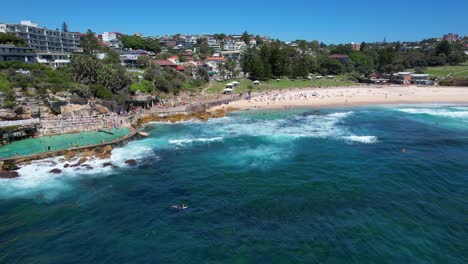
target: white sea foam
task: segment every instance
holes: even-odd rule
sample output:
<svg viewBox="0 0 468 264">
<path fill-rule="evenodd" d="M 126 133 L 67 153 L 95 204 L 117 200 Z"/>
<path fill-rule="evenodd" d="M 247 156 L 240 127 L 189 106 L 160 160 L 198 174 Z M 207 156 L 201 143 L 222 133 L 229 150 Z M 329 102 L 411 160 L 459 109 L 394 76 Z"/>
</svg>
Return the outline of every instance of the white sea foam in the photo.
<svg viewBox="0 0 468 264">
<path fill-rule="evenodd" d="M 398 112 L 399 111 L 411 114 L 424 114 L 428 115 L 444 117 L 453 118 L 468 118 L 468 111 L 452 111 L 445 109 L 438 109 L 418 108 L 404 108 L 402 109 L 398 109 Z M 451 109 L 456 110 L 466 110 L 468 109 L 453 108 Z"/>
<path fill-rule="evenodd" d="M 212 128 L 214 134 L 225 134 L 235 136 L 272 137 L 294 138 L 305 137 L 318 137 L 322 138 L 331 137 L 338 137 L 347 133 L 345 128 L 336 124 L 353 114 L 353 112 L 345 112 L 343 113 L 334 113 L 326 115 L 316 115 L 300 116 L 293 119 L 269 119 L 265 120 L 257 119 L 253 121 L 248 119 L 238 118 L 234 121 L 224 122 L 215 122 L 216 125 Z"/>
<path fill-rule="evenodd" d="M 109 162 L 120 168 L 125 168 L 130 166 L 124 162 L 130 159 L 140 160 L 151 155 L 154 156 L 151 146 L 146 145 L 146 141 L 134 141 L 123 147 L 113 149 L 112 154 L 110 159 L 99 159 L 93 158 L 86 161 L 85 164 L 88 164 L 93 169 L 88 169 L 82 166 L 64 168 L 64 163 L 73 164 L 78 161 L 62 162 L 63 157 L 57 157 L 49 159 L 34 161 L 30 164 L 22 166 L 18 171 L 20 177 L 12 179 L 0 179 L 0 198 L 23 197 L 32 197 L 39 196 L 45 199 L 53 199 L 62 192 L 71 191 L 73 187 L 72 181 L 81 177 L 102 177 L 109 176 L 117 170 L 109 166 L 103 168 L 103 164 Z M 56 174 L 49 173 L 53 169 L 60 169 L 62 173 Z"/>
<path fill-rule="evenodd" d="M 212 138 L 199 138 L 185 139 L 181 139 L 169 140 L 169 143 L 172 144 L 179 146 L 182 146 L 187 144 L 191 144 L 197 142 L 206 143 L 218 141 L 222 141 L 223 139 L 223 137 L 214 137 Z"/>
<path fill-rule="evenodd" d="M 349 116 L 353 114 L 355 112 L 350 111 L 348 112 L 342 112 L 329 114 L 326 116 L 331 117 L 333 117 L 344 118 Z"/>
<path fill-rule="evenodd" d="M 367 144 L 371 144 L 376 143 L 378 142 L 378 138 L 374 136 L 360 136 L 352 135 L 350 136 L 346 136 L 342 137 L 344 140 L 352 142 L 357 142 Z"/>
</svg>

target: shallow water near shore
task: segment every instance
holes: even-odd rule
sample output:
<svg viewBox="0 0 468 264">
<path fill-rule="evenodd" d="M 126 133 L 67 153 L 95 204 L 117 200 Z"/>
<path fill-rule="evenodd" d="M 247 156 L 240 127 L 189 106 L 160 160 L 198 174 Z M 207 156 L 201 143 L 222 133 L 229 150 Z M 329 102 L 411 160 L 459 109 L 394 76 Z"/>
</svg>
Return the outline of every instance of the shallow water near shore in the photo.
<svg viewBox="0 0 468 264">
<path fill-rule="evenodd" d="M 151 136 L 113 150 L 112 159 L 90 162 L 93 170 L 64 169 L 58 159 L 36 162 L 20 169 L 21 178 L 0 180 L 0 263 L 416 263 L 468 263 L 468 107 L 461 105 L 395 105 L 380 107 L 362 107 L 331 109 L 302 109 L 241 111 L 222 118 L 173 124 L 163 123 L 148 124 L 145 129 Z M 187 210 L 171 209 L 171 205 L 188 204 Z M 53 168 L 62 168 L 64 173 L 56 175 L 47 173 Z M 103 162 L 111 162 L 120 168 L 102 168 Z M 137 159 L 135 168 L 124 163 L 128 159 Z"/>
</svg>

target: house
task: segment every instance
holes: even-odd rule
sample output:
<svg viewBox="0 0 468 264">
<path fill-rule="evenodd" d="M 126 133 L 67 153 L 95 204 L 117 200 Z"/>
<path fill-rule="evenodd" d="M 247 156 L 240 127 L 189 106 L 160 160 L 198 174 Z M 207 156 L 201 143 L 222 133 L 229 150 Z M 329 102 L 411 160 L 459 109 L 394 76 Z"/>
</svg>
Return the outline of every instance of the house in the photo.
<svg viewBox="0 0 468 264">
<path fill-rule="evenodd" d="M 132 66 L 136 65 L 139 57 L 146 57 L 150 55 L 150 54 L 148 51 L 139 49 L 137 50 L 123 50 L 119 52 L 120 54 L 120 58 L 123 64 L 128 66 Z"/>
<path fill-rule="evenodd" d="M 170 67 L 176 69 L 178 65 L 173 62 L 168 60 L 152 60 L 151 62 L 156 64 L 157 65 L 161 67 Z"/>
<path fill-rule="evenodd" d="M 352 44 L 350 44 L 352 48 L 353 51 L 360 51 L 360 49 L 361 45 L 359 44 L 357 44 L 353 42 L 350 43 Z"/>
<path fill-rule="evenodd" d="M 100 36 L 100 37 L 104 42 L 108 43 L 112 41 L 118 40 L 119 37 L 125 35 L 119 32 L 103 32 Z"/>
<path fill-rule="evenodd" d="M 218 71 L 218 65 L 225 63 L 227 61 L 224 57 L 218 56 L 212 56 L 214 57 L 209 57 L 204 60 L 205 65 L 208 66 L 209 70 L 212 71 Z"/>
<path fill-rule="evenodd" d="M 173 62 L 175 64 L 179 64 L 180 60 L 179 56 L 175 55 L 171 55 L 173 56 L 168 57 L 167 60 Z"/>
<path fill-rule="evenodd" d="M 345 54 L 332 54 L 334 55 L 330 55 L 328 58 L 332 59 L 336 59 L 337 60 L 341 62 L 339 63 L 346 64 L 347 64 L 349 60 L 349 56 Z"/>
<path fill-rule="evenodd" d="M 433 85 L 433 81 L 429 80 L 429 74 L 411 74 L 411 82 L 412 84 L 421 85 Z"/>
<path fill-rule="evenodd" d="M 250 41 L 250 45 L 253 46 L 257 45 L 257 40 L 255 38 L 251 38 Z"/>
<path fill-rule="evenodd" d="M 392 81 L 397 84 L 410 85 L 408 84 L 425 85 L 433 85 L 433 81 L 429 80 L 429 74 L 416 74 L 408 72 L 397 72 L 399 73 L 394 73 L 392 76 Z"/>
<path fill-rule="evenodd" d="M 397 84 L 400 84 L 407 85 L 411 84 L 411 73 L 409 72 L 397 72 L 399 73 L 394 73 L 392 77 L 392 81 Z"/>
<path fill-rule="evenodd" d="M 443 36 L 443 40 L 445 40 L 449 42 L 454 42 L 458 40 L 459 40 L 459 36 L 460 35 L 456 34 L 449 33 Z"/>
<path fill-rule="evenodd" d="M 236 41 L 235 44 L 235 50 L 244 50 L 247 46 L 245 42 L 243 41 Z"/>
</svg>

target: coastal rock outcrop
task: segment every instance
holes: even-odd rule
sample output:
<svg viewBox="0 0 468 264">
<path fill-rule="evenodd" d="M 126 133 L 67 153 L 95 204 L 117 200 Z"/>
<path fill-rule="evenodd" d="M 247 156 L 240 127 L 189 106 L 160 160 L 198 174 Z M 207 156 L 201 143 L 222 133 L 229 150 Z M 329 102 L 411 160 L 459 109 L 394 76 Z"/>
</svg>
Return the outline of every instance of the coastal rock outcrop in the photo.
<svg viewBox="0 0 468 264">
<path fill-rule="evenodd" d="M 8 179 L 15 178 L 19 177 L 19 173 L 15 171 L 0 171 L 0 179 Z"/>
<path fill-rule="evenodd" d="M 130 166 L 135 166 L 137 165 L 137 161 L 134 159 L 128 159 L 130 160 L 126 160 L 125 163 L 126 164 Z"/>
<path fill-rule="evenodd" d="M 1 109 L 0 112 L 0 120 L 14 120 L 31 119 L 32 117 L 32 113 L 30 108 L 26 106 L 18 105 L 20 106 L 17 106 L 12 109 Z"/>
<path fill-rule="evenodd" d="M 114 167 L 114 165 L 110 162 L 105 162 L 107 163 L 103 163 L 102 166 L 102 167 L 106 168 L 104 167 Z"/>
<path fill-rule="evenodd" d="M 77 163 L 77 164 L 81 165 L 85 163 L 87 160 L 87 158 L 83 157 L 84 158 L 80 158 Z"/>
<path fill-rule="evenodd" d="M 89 170 L 93 169 L 93 167 L 89 164 L 82 164 L 81 167 L 83 167 Z"/>
<path fill-rule="evenodd" d="M 49 171 L 50 174 L 58 174 L 62 173 L 62 170 L 58 169 L 59 168 L 55 168 Z"/>
</svg>

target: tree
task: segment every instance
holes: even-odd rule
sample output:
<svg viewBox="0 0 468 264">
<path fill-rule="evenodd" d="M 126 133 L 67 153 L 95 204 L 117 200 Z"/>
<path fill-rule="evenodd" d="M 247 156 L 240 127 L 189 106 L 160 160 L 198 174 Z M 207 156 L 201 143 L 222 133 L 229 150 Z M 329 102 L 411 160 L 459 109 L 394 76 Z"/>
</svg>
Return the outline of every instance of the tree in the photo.
<svg viewBox="0 0 468 264">
<path fill-rule="evenodd" d="M 436 46 L 435 53 L 436 55 L 445 54 L 446 56 L 450 55 L 452 49 L 451 44 L 447 41 L 445 40 L 441 42 Z"/>
<path fill-rule="evenodd" d="M 366 42 L 362 42 L 360 45 L 360 51 L 363 52 L 365 51 L 367 47 L 367 43 Z"/>
<path fill-rule="evenodd" d="M 346 54 L 348 55 L 352 53 L 353 51 L 352 46 L 349 44 L 344 45 L 340 44 L 331 49 L 330 53 L 333 54 Z"/>
<path fill-rule="evenodd" d="M 0 32 L 0 44 L 15 45 L 15 46 L 26 47 L 28 46 L 26 42 L 23 39 L 10 34 Z"/>
<path fill-rule="evenodd" d="M 106 56 L 103 60 L 103 63 L 110 64 L 120 64 L 121 62 L 120 58 L 120 54 L 118 53 L 114 50 L 110 48 L 106 48 Z"/>
<path fill-rule="evenodd" d="M 156 39 L 148 38 L 143 38 L 139 36 L 135 36 L 125 35 L 127 36 L 122 36 L 118 39 L 120 39 L 122 43 L 124 48 L 129 49 L 141 49 L 154 52 L 157 53 L 161 51 L 161 48 L 158 41 Z"/>
<path fill-rule="evenodd" d="M 373 61 L 371 57 L 362 52 L 355 52 L 350 55 L 350 59 L 351 61 L 354 65 L 354 70 L 362 74 L 368 74 L 374 71 L 374 65 Z"/>
<path fill-rule="evenodd" d="M 334 59 L 326 58 L 320 64 L 320 70 L 321 74 L 325 75 L 330 74 L 337 75 L 342 73 L 344 69 L 344 67 L 339 61 Z"/>
<path fill-rule="evenodd" d="M 71 75 L 74 80 L 84 84 L 92 84 L 98 82 L 98 72 L 101 67 L 101 62 L 95 56 L 91 56 L 75 54 L 71 58 L 70 63 L 68 67 Z"/>
<path fill-rule="evenodd" d="M 64 32 L 68 32 L 68 26 L 66 22 L 63 22 L 62 25 L 62 31 Z"/>
<path fill-rule="evenodd" d="M 207 54 L 211 53 L 211 49 L 207 42 L 205 41 L 206 42 L 202 42 L 200 45 L 200 53 L 203 54 Z"/>
<path fill-rule="evenodd" d="M 309 48 L 313 51 L 318 51 L 320 48 L 320 43 L 316 40 L 313 41 L 309 43 Z"/>
<path fill-rule="evenodd" d="M 95 34 L 94 32 L 89 29 L 88 30 L 85 36 L 82 37 L 81 41 L 81 45 L 85 54 L 93 54 L 98 52 L 101 50 L 101 46 L 98 39 Z"/>
<path fill-rule="evenodd" d="M 221 33 L 219 34 L 215 34 L 212 36 L 216 39 L 221 40 L 221 41 L 225 39 L 226 35 L 227 34 Z"/>
<path fill-rule="evenodd" d="M 264 65 L 263 61 L 259 55 L 256 55 L 253 59 L 251 66 L 250 72 L 250 77 L 253 79 L 263 79 L 265 75 L 264 72 Z"/>
<path fill-rule="evenodd" d="M 296 40 L 296 42 L 299 48 L 300 49 L 304 51 L 308 49 L 308 42 L 304 40 Z"/>
<path fill-rule="evenodd" d="M 292 68 L 291 73 L 292 71 L 291 77 L 295 79 L 296 78 L 301 78 L 305 79 L 307 78 L 309 73 L 307 59 L 306 60 L 305 56 L 301 56 L 297 58 L 296 57 L 294 65 L 293 63 L 292 66 Z"/>
<path fill-rule="evenodd" d="M 447 63 L 447 59 L 445 54 L 443 52 L 442 54 L 430 56 L 428 60 L 428 65 L 431 66 L 436 66 L 445 65 Z"/>
<path fill-rule="evenodd" d="M 261 45 L 265 43 L 264 42 L 261 36 L 260 35 L 256 35 L 255 39 L 257 44 L 257 45 Z"/>
<path fill-rule="evenodd" d="M 97 83 L 110 90 L 115 94 L 116 94 L 127 86 L 130 85 L 131 81 L 126 74 L 125 68 L 121 65 L 102 64 L 98 71 L 98 76 Z"/>
<path fill-rule="evenodd" d="M 247 31 L 244 31 L 241 37 L 242 40 L 248 45 L 250 45 L 250 40 L 251 38 Z"/>
</svg>

